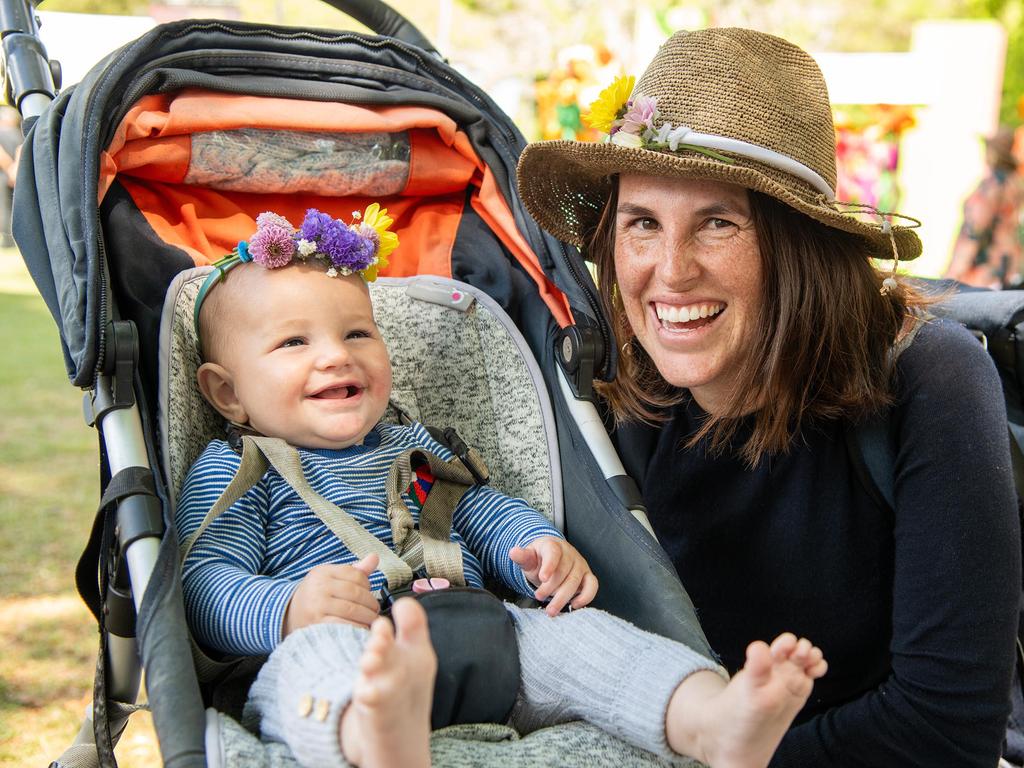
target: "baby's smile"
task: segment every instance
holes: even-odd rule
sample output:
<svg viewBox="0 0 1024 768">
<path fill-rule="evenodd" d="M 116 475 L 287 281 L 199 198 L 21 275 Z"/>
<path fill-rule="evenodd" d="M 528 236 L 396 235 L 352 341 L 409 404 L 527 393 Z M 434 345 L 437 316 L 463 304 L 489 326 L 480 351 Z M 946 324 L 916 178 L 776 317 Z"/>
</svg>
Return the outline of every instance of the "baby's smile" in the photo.
<svg viewBox="0 0 1024 768">
<path fill-rule="evenodd" d="M 323 389 L 313 393 L 310 397 L 317 399 L 347 399 L 355 396 L 362 392 L 362 388 L 355 385 L 335 385 Z"/>
</svg>

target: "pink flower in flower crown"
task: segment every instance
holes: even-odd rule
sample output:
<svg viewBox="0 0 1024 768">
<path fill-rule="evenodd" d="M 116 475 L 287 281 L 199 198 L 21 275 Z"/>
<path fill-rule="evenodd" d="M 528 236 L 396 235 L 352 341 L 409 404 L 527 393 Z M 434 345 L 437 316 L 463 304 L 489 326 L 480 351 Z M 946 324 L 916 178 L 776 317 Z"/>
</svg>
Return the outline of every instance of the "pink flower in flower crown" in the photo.
<svg viewBox="0 0 1024 768">
<path fill-rule="evenodd" d="M 291 223 L 284 217 L 274 212 L 266 211 L 258 215 L 256 219 L 257 230 L 269 226 L 277 226 L 289 229 L 293 229 Z"/>
<path fill-rule="evenodd" d="M 627 109 L 621 120 L 619 130 L 629 134 L 640 135 L 645 129 L 653 127 L 653 121 L 658 115 L 656 107 L 656 97 L 650 97 L 641 95 L 629 101 L 626 105 Z"/>
<path fill-rule="evenodd" d="M 258 229 L 248 243 L 248 249 L 254 261 L 270 269 L 286 266 L 291 261 L 295 251 L 295 243 L 292 230 L 276 224 L 269 224 Z"/>
</svg>

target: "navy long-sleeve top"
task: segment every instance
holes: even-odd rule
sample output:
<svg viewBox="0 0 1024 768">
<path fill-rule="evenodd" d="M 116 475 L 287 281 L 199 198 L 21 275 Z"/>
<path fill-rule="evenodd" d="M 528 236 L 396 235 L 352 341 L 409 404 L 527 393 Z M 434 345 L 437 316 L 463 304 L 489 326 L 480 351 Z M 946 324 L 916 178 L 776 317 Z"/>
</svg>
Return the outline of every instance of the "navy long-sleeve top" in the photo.
<svg viewBox="0 0 1024 768">
<path fill-rule="evenodd" d="M 898 361 L 896 401 L 891 413 L 896 436 L 895 513 L 877 507 L 856 476 L 844 440 L 844 425 L 834 422 L 808 427 L 789 453 L 767 458 L 751 471 L 733 454 L 711 458 L 702 446 L 682 449 L 704 414 L 692 400 L 676 407 L 661 427 L 629 425 L 615 435 L 625 462 L 640 483 L 656 531 L 691 596 L 708 639 L 731 672 L 741 667 L 747 643 L 791 631 L 820 645 L 830 666 L 772 760 L 772 767 L 809 766 L 950 766 L 992 768 L 997 762 L 1007 718 L 1021 587 L 1021 544 L 1002 393 L 997 373 L 986 352 L 968 332 L 953 323 L 934 321 L 925 325 Z"/>
</svg>

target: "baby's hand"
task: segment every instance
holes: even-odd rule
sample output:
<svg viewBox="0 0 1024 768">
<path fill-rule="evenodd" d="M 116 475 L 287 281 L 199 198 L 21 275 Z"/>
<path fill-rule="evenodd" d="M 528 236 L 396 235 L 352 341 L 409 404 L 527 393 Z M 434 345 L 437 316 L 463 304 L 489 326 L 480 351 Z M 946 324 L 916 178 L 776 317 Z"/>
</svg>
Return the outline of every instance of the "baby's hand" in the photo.
<svg viewBox="0 0 1024 768">
<path fill-rule="evenodd" d="M 347 623 L 368 628 L 379 612 L 379 604 L 370 590 L 369 576 L 379 565 L 379 557 L 372 553 L 353 565 L 341 565 L 329 564 L 317 566 L 308 572 L 294 592 L 286 609 L 282 631 L 282 638 L 298 629 L 317 623 Z"/>
<path fill-rule="evenodd" d="M 590 603 L 597 593 L 598 581 L 586 561 L 573 546 L 564 540 L 553 536 L 545 536 L 535 540 L 525 547 L 515 547 L 510 552 L 511 559 L 521 567 L 527 579 L 538 588 L 534 597 L 541 602 L 551 597 L 545 611 L 553 617 L 568 603 L 575 609 L 581 608 Z"/>
</svg>

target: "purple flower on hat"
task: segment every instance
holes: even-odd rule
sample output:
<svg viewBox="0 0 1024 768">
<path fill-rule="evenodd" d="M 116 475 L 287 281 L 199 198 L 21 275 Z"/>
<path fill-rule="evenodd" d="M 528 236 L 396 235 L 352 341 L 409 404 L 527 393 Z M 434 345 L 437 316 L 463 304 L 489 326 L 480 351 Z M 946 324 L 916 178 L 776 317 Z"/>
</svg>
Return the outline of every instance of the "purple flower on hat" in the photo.
<svg viewBox="0 0 1024 768">
<path fill-rule="evenodd" d="M 653 121 L 658 115 L 656 107 L 657 98 L 641 95 L 627 102 L 626 109 L 618 129 L 629 134 L 639 135 L 646 129 L 653 127 Z"/>
<path fill-rule="evenodd" d="M 290 225 L 286 228 L 276 224 L 270 224 L 259 228 L 248 243 L 248 251 L 254 261 L 270 269 L 286 266 L 291 260 L 295 251 L 295 244 Z"/>
</svg>

